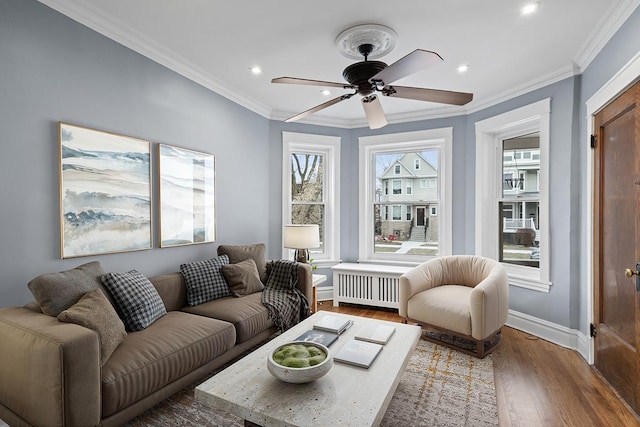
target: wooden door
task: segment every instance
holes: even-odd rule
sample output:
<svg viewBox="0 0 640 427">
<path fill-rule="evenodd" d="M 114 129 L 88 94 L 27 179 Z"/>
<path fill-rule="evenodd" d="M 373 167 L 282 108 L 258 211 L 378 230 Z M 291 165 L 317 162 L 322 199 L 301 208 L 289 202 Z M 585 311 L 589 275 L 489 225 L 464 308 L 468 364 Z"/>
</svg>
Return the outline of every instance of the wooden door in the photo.
<svg viewBox="0 0 640 427">
<path fill-rule="evenodd" d="M 416 226 L 424 226 L 425 224 L 425 214 L 426 208 L 424 207 L 418 207 L 416 210 Z"/>
<path fill-rule="evenodd" d="M 636 292 L 636 276 L 630 278 L 625 275 L 625 269 L 629 268 L 636 272 L 636 264 L 640 258 L 640 84 L 637 83 L 596 115 L 594 128 L 597 136 L 594 167 L 595 215 L 594 255 L 595 317 L 596 332 L 595 345 L 595 366 L 633 409 L 640 414 L 640 312 L 640 292 Z"/>
</svg>

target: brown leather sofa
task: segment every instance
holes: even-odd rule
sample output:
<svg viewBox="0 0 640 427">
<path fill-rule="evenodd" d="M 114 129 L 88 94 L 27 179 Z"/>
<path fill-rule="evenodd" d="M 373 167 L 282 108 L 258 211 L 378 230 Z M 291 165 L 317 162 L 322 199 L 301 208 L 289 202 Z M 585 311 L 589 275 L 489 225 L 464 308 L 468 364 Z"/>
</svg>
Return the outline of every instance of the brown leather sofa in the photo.
<svg viewBox="0 0 640 427">
<path fill-rule="evenodd" d="M 0 308 L 0 418 L 13 426 L 114 426 L 122 424 L 268 338 L 277 331 L 261 300 L 262 291 L 241 297 L 227 297 L 187 308 L 186 287 L 181 272 L 150 278 L 165 304 L 168 313 L 142 331 L 130 332 L 101 368 L 99 341 L 96 333 L 77 324 L 60 322 L 54 317 L 43 314 L 34 302 L 22 307 Z M 312 297 L 312 272 L 309 264 L 299 264 L 298 287 L 310 302 Z"/>
</svg>

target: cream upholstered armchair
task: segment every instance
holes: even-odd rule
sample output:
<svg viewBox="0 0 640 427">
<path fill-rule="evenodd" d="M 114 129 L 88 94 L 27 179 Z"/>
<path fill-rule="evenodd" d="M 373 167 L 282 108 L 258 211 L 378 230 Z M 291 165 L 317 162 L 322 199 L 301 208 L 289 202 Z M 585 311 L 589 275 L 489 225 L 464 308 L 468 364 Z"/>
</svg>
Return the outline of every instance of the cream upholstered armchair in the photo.
<svg viewBox="0 0 640 427">
<path fill-rule="evenodd" d="M 494 260 L 478 256 L 462 255 L 441 257 L 426 262 L 410 270 L 400 277 L 399 298 L 399 314 L 404 318 L 404 322 L 416 322 L 426 329 L 433 329 L 475 342 L 475 351 L 455 345 L 455 339 L 451 342 L 439 340 L 429 335 L 424 336 L 429 340 L 452 347 L 469 354 L 482 358 L 496 348 L 501 338 L 501 328 L 506 323 L 509 305 L 509 291 L 506 271 L 500 263 Z"/>
</svg>

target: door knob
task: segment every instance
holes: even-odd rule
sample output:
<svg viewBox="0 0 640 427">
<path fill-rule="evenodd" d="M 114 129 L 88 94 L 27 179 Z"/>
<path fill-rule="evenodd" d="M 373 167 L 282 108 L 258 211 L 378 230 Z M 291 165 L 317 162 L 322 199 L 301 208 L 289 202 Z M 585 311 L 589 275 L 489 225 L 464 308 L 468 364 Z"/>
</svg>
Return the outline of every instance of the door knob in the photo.
<svg viewBox="0 0 640 427">
<path fill-rule="evenodd" d="M 633 270 L 629 268 L 625 269 L 625 274 L 628 278 L 632 278 L 635 274 L 636 278 L 635 279 L 636 291 L 640 293 L 640 262 L 636 262 L 635 270 Z"/>
</svg>

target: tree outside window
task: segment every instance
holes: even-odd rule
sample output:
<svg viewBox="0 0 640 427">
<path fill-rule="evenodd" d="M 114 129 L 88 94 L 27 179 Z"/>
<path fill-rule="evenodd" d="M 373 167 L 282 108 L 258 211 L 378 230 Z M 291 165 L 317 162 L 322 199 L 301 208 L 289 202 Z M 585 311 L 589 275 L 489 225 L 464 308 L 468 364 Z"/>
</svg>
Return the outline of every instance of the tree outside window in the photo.
<svg viewBox="0 0 640 427">
<path fill-rule="evenodd" d="M 291 224 L 318 224 L 320 233 L 320 248 L 307 248 L 312 252 L 316 249 L 321 253 L 323 250 L 324 234 L 324 214 L 325 210 L 323 184 L 324 186 L 323 156 L 318 154 L 304 153 L 293 153 L 291 156 Z"/>
</svg>

